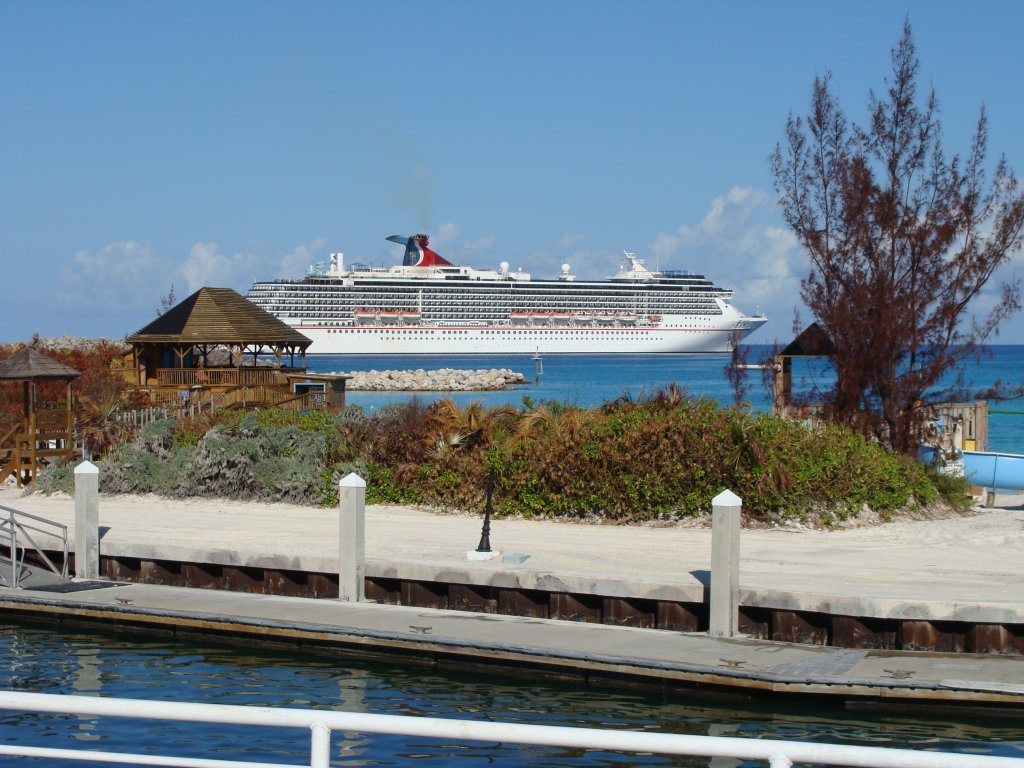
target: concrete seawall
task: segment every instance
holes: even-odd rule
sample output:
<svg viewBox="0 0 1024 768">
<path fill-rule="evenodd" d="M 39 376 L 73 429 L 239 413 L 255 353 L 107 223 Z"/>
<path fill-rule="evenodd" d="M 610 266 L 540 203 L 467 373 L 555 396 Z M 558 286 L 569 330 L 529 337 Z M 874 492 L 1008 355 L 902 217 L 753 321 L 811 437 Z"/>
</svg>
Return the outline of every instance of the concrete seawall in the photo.
<svg viewBox="0 0 1024 768">
<path fill-rule="evenodd" d="M 875 528 L 830 532 L 745 531 L 741 548 L 740 631 L 754 638 L 849 648 L 1007 654 L 1024 654 L 1024 559 L 1024 508 L 1014 506 L 970 517 L 941 521 L 902 522 Z M 706 627 L 710 532 L 707 528 L 647 528 L 496 520 L 491 540 L 504 551 L 530 554 L 523 563 L 467 562 L 464 552 L 479 539 L 479 519 L 396 508 L 370 508 L 367 514 L 366 597 L 385 604 L 679 631 L 698 631 Z M 278 505 L 114 497 L 100 500 L 101 573 L 114 580 L 327 599 L 337 595 L 337 511 Z M 72 500 L 34 497 L 18 500 L 19 508 L 73 525 Z M 1018 496 L 1002 499 L 1019 504 Z"/>
</svg>

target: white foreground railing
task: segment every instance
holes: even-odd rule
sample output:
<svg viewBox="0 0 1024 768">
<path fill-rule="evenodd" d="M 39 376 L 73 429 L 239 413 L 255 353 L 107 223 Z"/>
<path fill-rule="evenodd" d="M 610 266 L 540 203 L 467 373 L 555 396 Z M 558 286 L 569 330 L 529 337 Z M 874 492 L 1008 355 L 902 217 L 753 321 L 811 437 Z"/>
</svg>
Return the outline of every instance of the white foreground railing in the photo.
<svg viewBox="0 0 1024 768">
<path fill-rule="evenodd" d="M 872 768 L 1024 768 L 1024 759 L 967 754 L 824 744 L 776 740 L 682 735 L 388 715 L 379 715 L 321 710 L 222 705 L 75 696 L 0 691 L 0 709 L 74 715 L 105 716 L 256 726 L 311 729 L 311 768 L 330 768 L 330 730 L 410 736 L 457 741 L 476 741 L 535 745 L 580 749 L 728 758 L 767 761 L 771 768 L 789 768 L 794 762 Z M 278 764 L 17 746 L 7 743 L 0 745 L 0 755 L 80 760 L 188 768 L 297 768 Z"/>
</svg>

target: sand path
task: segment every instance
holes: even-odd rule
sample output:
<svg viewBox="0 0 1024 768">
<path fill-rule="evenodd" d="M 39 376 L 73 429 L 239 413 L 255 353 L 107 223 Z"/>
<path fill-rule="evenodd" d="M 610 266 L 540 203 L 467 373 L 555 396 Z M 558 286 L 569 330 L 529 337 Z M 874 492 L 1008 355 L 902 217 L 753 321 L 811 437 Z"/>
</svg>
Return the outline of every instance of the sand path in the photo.
<svg viewBox="0 0 1024 768">
<path fill-rule="evenodd" d="M 769 591 L 813 595 L 818 604 L 827 600 L 831 611 L 844 612 L 835 602 L 869 599 L 886 603 L 872 615 L 891 615 L 902 604 L 924 604 L 936 619 L 969 604 L 1003 608 L 1018 616 L 1002 619 L 1024 621 L 1024 496 L 999 496 L 997 508 L 971 516 L 927 521 L 897 520 L 889 524 L 835 531 L 743 530 L 741 549 L 741 585 L 749 591 L 744 604 L 761 604 L 751 595 Z M 498 520 L 492 524 L 491 545 L 505 553 L 529 553 L 527 562 L 514 566 L 495 561 L 468 564 L 465 551 L 475 549 L 480 533 L 480 518 L 437 514 L 404 507 L 372 506 L 367 509 L 366 556 L 381 575 L 390 563 L 403 578 L 443 578 L 438 574 L 473 574 L 470 583 L 494 583 L 494 573 L 510 570 L 520 574 L 522 587 L 537 585 L 539 579 L 557 577 L 578 590 L 583 581 L 598 593 L 658 596 L 657 585 L 677 585 L 698 596 L 710 565 L 710 528 L 591 525 L 546 521 Z M 336 567 L 338 518 L 333 510 L 278 504 L 216 500 L 172 500 L 151 496 L 102 496 L 100 506 L 101 550 L 197 562 L 277 563 L 277 567 L 329 571 Z M 0 503 L 74 526 L 74 501 L 67 497 L 21 497 L 12 489 L 0 490 Z"/>
</svg>

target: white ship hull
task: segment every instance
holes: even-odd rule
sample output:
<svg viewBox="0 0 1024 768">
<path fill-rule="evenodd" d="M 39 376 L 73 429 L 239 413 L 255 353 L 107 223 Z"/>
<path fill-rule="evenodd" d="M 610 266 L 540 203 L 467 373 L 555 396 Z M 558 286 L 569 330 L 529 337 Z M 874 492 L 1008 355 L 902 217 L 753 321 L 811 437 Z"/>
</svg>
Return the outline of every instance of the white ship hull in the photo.
<svg viewBox="0 0 1024 768">
<path fill-rule="evenodd" d="M 746 316 L 729 303 L 733 291 L 717 287 L 702 275 L 686 271 L 649 272 L 633 253 L 624 254 L 631 266 L 603 281 L 576 281 L 566 264 L 557 280 L 533 281 L 528 273 L 512 272 L 504 261 L 498 271 L 452 265 L 427 248 L 427 235 L 393 236 L 387 239 L 408 245 L 405 264 L 389 268 L 355 265 L 345 268 L 342 254 L 331 254 L 331 263 L 312 266 L 304 280 L 256 281 L 248 294 L 250 301 L 312 339 L 309 354 L 413 354 L 446 355 L 512 353 L 682 353 L 723 352 L 767 321 L 762 315 Z"/>
<path fill-rule="evenodd" d="M 329 328 L 297 325 L 297 329 L 314 341 L 308 354 L 398 355 L 407 354 L 434 354 L 438 355 L 544 353 L 612 354 L 619 353 L 700 353 L 730 351 L 734 333 L 742 339 L 766 321 L 760 318 L 726 318 L 665 317 L 663 327 L 635 328 L 477 327 L 463 326 L 411 328 L 384 327 Z"/>
</svg>

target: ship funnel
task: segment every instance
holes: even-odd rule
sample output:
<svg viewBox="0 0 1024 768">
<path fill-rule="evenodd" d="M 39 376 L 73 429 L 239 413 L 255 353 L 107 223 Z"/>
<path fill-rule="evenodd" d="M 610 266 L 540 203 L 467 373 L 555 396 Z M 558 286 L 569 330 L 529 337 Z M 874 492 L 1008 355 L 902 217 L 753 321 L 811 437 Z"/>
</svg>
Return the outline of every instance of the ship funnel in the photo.
<svg viewBox="0 0 1024 768">
<path fill-rule="evenodd" d="M 429 239 L 428 235 L 420 233 L 407 237 L 398 235 L 386 237 L 387 240 L 406 246 L 403 262 L 403 266 L 451 266 L 451 263 L 444 259 L 428 248 Z"/>
</svg>

